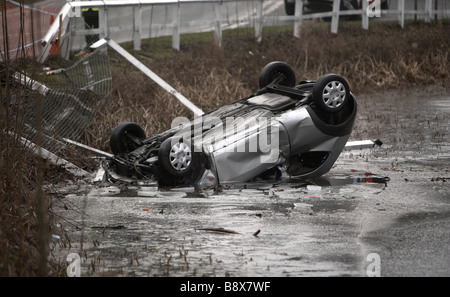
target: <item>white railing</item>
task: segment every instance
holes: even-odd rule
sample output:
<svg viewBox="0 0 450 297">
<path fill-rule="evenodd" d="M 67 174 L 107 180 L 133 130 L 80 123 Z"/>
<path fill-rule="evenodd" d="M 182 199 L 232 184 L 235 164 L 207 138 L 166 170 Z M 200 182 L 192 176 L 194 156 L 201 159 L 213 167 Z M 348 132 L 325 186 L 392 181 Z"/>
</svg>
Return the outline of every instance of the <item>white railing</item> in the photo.
<svg viewBox="0 0 450 297">
<path fill-rule="evenodd" d="M 397 5 L 387 10 L 379 10 L 373 11 L 374 6 L 367 1 L 362 0 L 362 9 L 356 10 L 340 11 L 340 0 L 333 0 L 333 11 L 308 14 L 303 14 L 303 0 L 296 0 L 295 14 L 291 16 L 284 14 L 284 0 L 142 0 L 104 0 L 100 1 L 77 1 L 67 2 L 62 9 L 42 41 L 43 49 L 38 61 L 44 62 L 48 54 L 53 40 L 58 37 L 71 36 L 82 36 L 96 34 L 101 37 L 110 37 L 118 42 L 133 41 L 134 49 L 141 49 L 141 38 L 152 38 L 152 31 L 165 31 L 164 35 L 172 35 L 172 48 L 180 50 L 180 34 L 188 28 L 200 28 L 199 31 L 215 31 L 218 43 L 221 44 L 223 28 L 237 27 L 243 24 L 254 28 L 256 40 L 262 41 L 262 27 L 279 22 L 294 24 L 293 35 L 298 38 L 300 34 L 302 20 L 327 17 L 331 18 L 331 33 L 338 33 L 339 17 L 345 15 L 361 15 L 363 29 L 369 29 L 369 22 L 373 14 L 378 14 L 396 16 L 401 27 L 404 27 L 405 15 L 421 15 L 427 22 L 437 15 L 448 17 L 450 13 L 445 4 L 440 10 L 433 6 L 433 0 L 424 0 L 424 9 L 405 10 L 405 0 L 397 0 Z M 82 8 L 98 8 L 99 14 L 99 28 L 87 30 L 82 27 L 68 26 L 70 18 L 82 17 Z M 188 6 L 200 8 L 208 6 L 209 19 L 200 19 L 201 10 L 189 20 L 185 16 Z M 231 18 L 229 12 L 235 8 L 237 17 Z M 148 19 L 152 19 L 160 18 L 156 23 L 148 24 Z M 239 9 L 243 7 L 247 10 L 243 14 Z M 123 36 L 119 38 L 114 37 L 121 32 Z M 118 11 L 128 11 L 125 13 L 118 13 Z M 114 10 L 117 15 L 112 17 Z"/>
</svg>

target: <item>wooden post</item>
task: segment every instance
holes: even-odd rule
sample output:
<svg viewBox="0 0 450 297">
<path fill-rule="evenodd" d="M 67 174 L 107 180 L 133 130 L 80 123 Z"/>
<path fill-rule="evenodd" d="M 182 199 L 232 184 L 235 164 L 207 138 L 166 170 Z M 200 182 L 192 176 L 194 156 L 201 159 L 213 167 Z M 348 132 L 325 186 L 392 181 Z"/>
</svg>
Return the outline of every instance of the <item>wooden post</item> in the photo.
<svg viewBox="0 0 450 297">
<path fill-rule="evenodd" d="M 133 9 L 133 42 L 134 50 L 141 50 L 141 42 L 142 22 L 142 8 L 140 4 L 138 6 L 134 6 Z"/>
<path fill-rule="evenodd" d="M 107 7 L 105 4 L 103 7 L 99 7 L 99 26 L 101 30 L 102 34 L 100 34 L 100 38 L 103 38 L 109 36 L 108 17 Z"/>
<path fill-rule="evenodd" d="M 401 27 L 402 28 L 404 28 L 404 19 L 405 5 L 404 0 L 398 0 L 398 20 Z"/>
<path fill-rule="evenodd" d="M 174 7 L 173 17 L 173 21 L 174 25 L 172 39 L 172 48 L 178 51 L 180 50 L 180 16 L 181 18 L 180 9 L 180 3 L 178 2 Z"/>
<path fill-rule="evenodd" d="M 216 41 L 219 46 L 223 45 L 222 44 L 222 1 L 215 3 L 216 26 L 215 31 L 216 37 Z"/>
<path fill-rule="evenodd" d="M 433 5 L 432 4 L 432 0 L 425 0 L 425 17 L 424 21 L 427 22 L 431 22 L 432 16 L 432 10 Z"/>
<path fill-rule="evenodd" d="M 256 7 L 256 11 L 255 28 L 255 38 L 258 43 L 259 43 L 262 41 L 262 37 L 263 19 L 263 0 L 259 0 Z"/>
<path fill-rule="evenodd" d="M 294 32 L 294 37 L 299 38 L 300 36 L 300 28 L 302 24 L 303 10 L 303 0 L 295 0 L 295 13 Z"/>
<path fill-rule="evenodd" d="M 369 16 L 367 11 L 368 7 L 368 3 L 367 0 L 362 0 L 362 28 L 366 30 L 370 29 L 369 28 Z"/>
<path fill-rule="evenodd" d="M 333 9 L 331 27 L 331 33 L 336 34 L 338 31 L 339 16 L 340 8 L 340 1 L 342 0 L 333 0 Z"/>
</svg>

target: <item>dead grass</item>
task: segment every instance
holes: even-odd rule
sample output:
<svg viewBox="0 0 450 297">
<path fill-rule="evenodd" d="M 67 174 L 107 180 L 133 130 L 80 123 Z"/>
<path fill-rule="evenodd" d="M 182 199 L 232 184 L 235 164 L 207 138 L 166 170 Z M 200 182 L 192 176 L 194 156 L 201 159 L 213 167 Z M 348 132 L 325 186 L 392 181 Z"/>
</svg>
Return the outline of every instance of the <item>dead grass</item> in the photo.
<svg viewBox="0 0 450 297">
<path fill-rule="evenodd" d="M 419 87 L 426 85 L 445 84 L 449 79 L 449 38 L 450 22 L 428 23 L 408 23 L 403 30 L 395 23 L 373 23 L 368 32 L 360 28 L 360 22 L 342 24 L 337 35 L 329 33 L 329 24 L 306 22 L 302 28 L 300 39 L 292 38 L 292 28 L 265 29 L 262 43 L 256 43 L 251 30 L 225 31 L 221 47 L 217 46 L 213 34 L 203 34 L 199 37 L 182 36 L 181 49 L 178 53 L 170 48 L 170 39 L 152 40 L 143 42 L 142 51 L 133 51 L 131 44 L 124 45 L 141 61 L 199 107 L 207 111 L 244 97 L 257 89 L 259 71 L 270 61 L 279 60 L 287 62 L 294 68 L 298 80 L 314 80 L 326 73 L 337 73 L 347 78 L 354 93 L 368 93 L 391 89 Z M 89 145 L 109 151 L 109 136 L 113 128 L 119 123 L 125 121 L 133 121 L 139 123 L 149 135 L 170 127 L 171 121 L 177 116 L 191 116 L 191 112 L 180 104 L 173 96 L 167 93 L 123 59 L 111 52 L 112 60 L 113 90 L 110 98 L 99 103 L 99 114 L 86 132 L 86 140 Z"/>
</svg>

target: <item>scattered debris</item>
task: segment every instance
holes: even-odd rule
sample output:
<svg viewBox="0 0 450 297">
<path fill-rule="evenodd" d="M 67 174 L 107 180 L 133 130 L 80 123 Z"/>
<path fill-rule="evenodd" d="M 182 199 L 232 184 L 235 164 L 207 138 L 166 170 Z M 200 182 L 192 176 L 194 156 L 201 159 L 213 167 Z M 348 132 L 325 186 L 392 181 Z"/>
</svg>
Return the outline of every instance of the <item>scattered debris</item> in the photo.
<svg viewBox="0 0 450 297">
<path fill-rule="evenodd" d="M 75 176 L 80 177 L 87 177 L 91 176 L 90 173 L 82 169 L 70 162 L 64 159 L 59 157 L 51 152 L 22 137 L 21 136 L 21 141 L 24 146 L 29 149 L 34 153 L 48 160 L 52 164 L 62 167 Z M 9 134 L 13 134 L 12 132 Z"/>
<path fill-rule="evenodd" d="M 118 194 L 121 192 L 120 188 L 113 186 L 108 186 L 110 187 L 106 187 L 98 189 L 98 195 L 104 196 Z"/>
<path fill-rule="evenodd" d="M 450 177 L 437 177 L 435 178 L 431 178 L 431 180 L 432 182 L 437 181 L 448 182 L 446 181 L 450 179 Z"/>
<path fill-rule="evenodd" d="M 197 228 L 194 230 L 198 231 L 196 230 L 206 231 L 222 233 L 235 234 L 242 234 L 240 233 L 235 231 L 222 228 Z"/>
<path fill-rule="evenodd" d="M 105 229 L 112 230 L 116 230 L 125 229 L 125 226 L 123 225 L 105 225 L 103 226 L 92 226 L 91 229 L 100 229 L 107 230 Z"/>
<path fill-rule="evenodd" d="M 301 213 L 310 214 L 314 213 L 313 212 L 312 208 L 313 206 L 312 204 L 300 203 L 294 203 L 293 210 L 297 211 Z"/>
<path fill-rule="evenodd" d="M 377 139 L 375 140 L 370 140 L 352 141 L 348 141 L 345 146 L 345 149 L 356 150 L 356 149 L 371 148 L 375 147 L 375 145 L 380 146 L 382 146 L 383 142 L 381 140 Z"/>
<path fill-rule="evenodd" d="M 320 186 L 311 185 L 307 185 L 307 190 L 312 192 L 321 191 L 322 187 Z"/>
</svg>

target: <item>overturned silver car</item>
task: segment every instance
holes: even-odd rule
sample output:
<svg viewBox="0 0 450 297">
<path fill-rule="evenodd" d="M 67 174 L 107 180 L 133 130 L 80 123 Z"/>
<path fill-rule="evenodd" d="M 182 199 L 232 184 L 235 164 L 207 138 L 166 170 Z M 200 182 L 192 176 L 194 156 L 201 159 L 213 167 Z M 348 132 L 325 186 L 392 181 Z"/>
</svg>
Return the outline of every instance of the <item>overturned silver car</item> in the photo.
<svg viewBox="0 0 450 297">
<path fill-rule="evenodd" d="M 193 119 L 181 118 L 174 120 L 171 129 L 148 137 L 138 124 L 129 122 L 119 124 L 113 131 L 110 138 L 110 145 L 114 156 L 108 159 L 104 167 L 118 175 L 137 180 L 155 180 L 162 186 L 196 185 L 206 178 L 217 185 L 226 183 L 243 182 L 256 178 L 277 178 L 284 174 L 291 177 L 319 177 L 330 170 L 345 146 L 351 133 L 357 112 L 356 100 L 344 78 L 335 74 L 327 74 L 314 81 L 303 81 L 297 84 L 294 70 L 284 62 L 275 61 L 268 64 L 261 70 L 259 80 L 259 90 L 247 97 Z"/>
</svg>

